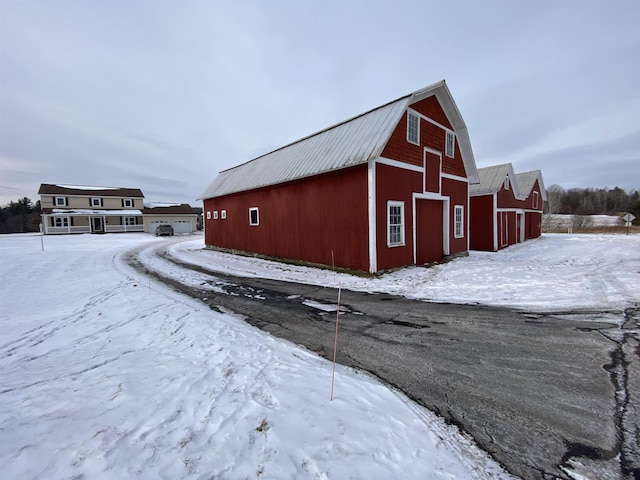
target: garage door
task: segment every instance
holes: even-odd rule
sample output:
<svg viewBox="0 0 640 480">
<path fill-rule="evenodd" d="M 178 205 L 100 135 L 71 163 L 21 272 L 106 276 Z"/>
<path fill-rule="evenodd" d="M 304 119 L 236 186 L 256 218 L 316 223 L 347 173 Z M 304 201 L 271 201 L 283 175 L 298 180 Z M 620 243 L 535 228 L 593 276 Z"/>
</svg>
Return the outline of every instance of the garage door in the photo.
<svg viewBox="0 0 640 480">
<path fill-rule="evenodd" d="M 191 221 L 187 220 L 174 220 L 173 223 L 174 233 L 178 234 L 179 233 L 191 233 L 192 231 L 192 226 Z"/>
<path fill-rule="evenodd" d="M 168 224 L 168 222 L 162 221 L 150 221 L 149 233 L 154 234 L 156 233 L 156 228 L 160 225 L 164 224 Z"/>
</svg>

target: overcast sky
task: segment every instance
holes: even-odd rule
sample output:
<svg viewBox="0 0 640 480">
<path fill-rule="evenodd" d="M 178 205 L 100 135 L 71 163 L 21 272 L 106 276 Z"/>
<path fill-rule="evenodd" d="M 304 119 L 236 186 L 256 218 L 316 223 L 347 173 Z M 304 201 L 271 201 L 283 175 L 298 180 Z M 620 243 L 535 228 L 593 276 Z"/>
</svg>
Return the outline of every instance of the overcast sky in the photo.
<svg viewBox="0 0 640 480">
<path fill-rule="evenodd" d="M 141 188 L 147 200 L 196 203 L 196 199 L 219 172 L 445 78 L 466 123 L 478 167 L 511 161 L 516 172 L 541 169 L 546 186 L 640 188 L 640 1 L 435 1 L 385 0 L 158 1 L 0 0 L 0 206 L 27 195 L 35 201 L 40 182 Z"/>
</svg>

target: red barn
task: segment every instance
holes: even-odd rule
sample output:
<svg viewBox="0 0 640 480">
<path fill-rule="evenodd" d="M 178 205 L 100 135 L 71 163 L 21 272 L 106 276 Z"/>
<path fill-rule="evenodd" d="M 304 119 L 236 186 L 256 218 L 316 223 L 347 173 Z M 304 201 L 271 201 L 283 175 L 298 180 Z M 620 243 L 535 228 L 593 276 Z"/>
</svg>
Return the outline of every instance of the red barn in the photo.
<svg viewBox="0 0 640 480">
<path fill-rule="evenodd" d="M 436 262 L 446 256 L 468 251 L 468 184 L 478 182 L 478 174 L 466 126 L 445 82 L 441 81 L 233 168 L 220 172 L 201 196 L 204 206 L 205 243 L 208 247 L 362 271 L 375 272 L 403 266 Z"/>
<path fill-rule="evenodd" d="M 543 206 L 546 196 L 542 176 L 539 170 L 515 174 L 511 163 L 478 169 L 480 183 L 470 186 L 470 248 L 474 250 L 495 251 L 525 240 L 540 237 Z"/>
</svg>

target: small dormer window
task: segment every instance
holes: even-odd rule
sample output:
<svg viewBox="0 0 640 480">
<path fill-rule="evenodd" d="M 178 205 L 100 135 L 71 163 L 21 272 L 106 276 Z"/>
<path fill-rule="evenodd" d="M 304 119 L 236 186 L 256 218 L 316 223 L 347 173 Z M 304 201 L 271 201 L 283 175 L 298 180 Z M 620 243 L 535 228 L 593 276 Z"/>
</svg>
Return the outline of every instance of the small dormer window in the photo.
<svg viewBox="0 0 640 480">
<path fill-rule="evenodd" d="M 94 207 L 101 207 L 102 205 L 102 200 L 101 198 L 93 197 L 95 198 L 91 198 L 91 206 Z"/>
<path fill-rule="evenodd" d="M 509 191 L 510 185 L 509 177 L 507 175 L 504 180 L 504 189 Z"/>
<path fill-rule="evenodd" d="M 455 137 L 453 133 L 454 132 L 447 131 L 446 133 L 446 137 L 445 152 L 446 156 L 453 158 L 454 157 L 455 145 Z"/>
<path fill-rule="evenodd" d="M 420 144 L 419 137 L 419 119 L 418 115 L 412 112 L 407 112 L 407 141 L 414 144 L 418 145 Z"/>
<path fill-rule="evenodd" d="M 133 199 L 129 199 L 125 198 L 124 200 L 123 198 L 123 207 L 128 208 L 132 208 L 133 206 Z"/>
</svg>

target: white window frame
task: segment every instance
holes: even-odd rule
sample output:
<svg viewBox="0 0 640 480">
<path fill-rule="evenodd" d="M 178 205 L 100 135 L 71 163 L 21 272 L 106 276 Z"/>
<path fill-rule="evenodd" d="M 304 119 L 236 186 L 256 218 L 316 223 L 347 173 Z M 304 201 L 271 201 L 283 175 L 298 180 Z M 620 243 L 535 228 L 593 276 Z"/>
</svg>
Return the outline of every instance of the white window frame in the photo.
<svg viewBox="0 0 640 480">
<path fill-rule="evenodd" d="M 408 142 L 416 145 L 420 145 L 420 118 L 418 114 L 407 110 L 407 133 L 406 137 Z M 411 128 L 412 119 L 415 119 L 416 124 L 415 129 L 415 141 L 412 135 L 414 129 Z"/>
<path fill-rule="evenodd" d="M 124 216 L 122 217 L 123 223 L 123 225 L 130 226 L 137 225 L 135 216 Z"/>
<path fill-rule="evenodd" d="M 454 238 L 464 238 L 464 205 L 454 205 Z"/>
<path fill-rule="evenodd" d="M 219 213 L 217 210 L 213 212 L 213 219 L 218 219 Z"/>
<path fill-rule="evenodd" d="M 505 190 L 509 190 L 510 186 L 510 181 L 509 176 L 505 176 L 505 178 L 503 184 Z"/>
<path fill-rule="evenodd" d="M 252 226 L 257 226 L 260 224 L 259 219 L 259 208 L 257 207 L 252 207 L 250 208 L 249 209 L 249 225 Z M 256 220 L 254 223 L 252 220 L 252 213 L 255 212 L 256 214 Z"/>
<path fill-rule="evenodd" d="M 226 219 L 227 217 L 227 211 L 225 210 L 221 210 L 221 219 Z"/>
<path fill-rule="evenodd" d="M 533 208 L 535 209 L 539 209 L 539 205 L 540 205 L 539 201 L 540 195 L 539 197 L 539 192 L 535 191 L 533 193 L 532 203 L 533 201 Z"/>
<path fill-rule="evenodd" d="M 133 199 L 129 198 L 124 198 L 123 201 L 123 206 L 126 208 L 133 208 L 134 204 L 134 203 Z"/>
<path fill-rule="evenodd" d="M 66 197 L 64 197 L 56 196 L 54 199 L 54 205 L 57 206 L 66 206 L 67 204 L 67 202 Z"/>
<path fill-rule="evenodd" d="M 447 130 L 446 132 L 445 141 L 445 154 L 447 157 L 454 158 L 455 152 L 455 134 L 452 132 Z"/>
<path fill-rule="evenodd" d="M 390 201 L 387 202 L 387 246 L 390 247 L 405 246 L 405 201 Z M 399 208 L 400 223 L 392 223 L 392 209 L 396 208 Z"/>
<path fill-rule="evenodd" d="M 97 197 L 92 197 L 91 200 L 91 206 L 94 207 L 100 207 L 102 206 L 102 202 L 101 198 Z"/>
<path fill-rule="evenodd" d="M 53 225 L 55 227 L 69 227 L 69 217 L 54 217 L 53 220 L 54 220 Z"/>
<path fill-rule="evenodd" d="M 210 220 L 211 218 L 211 211 L 207 211 L 206 216 L 207 220 Z"/>
</svg>

